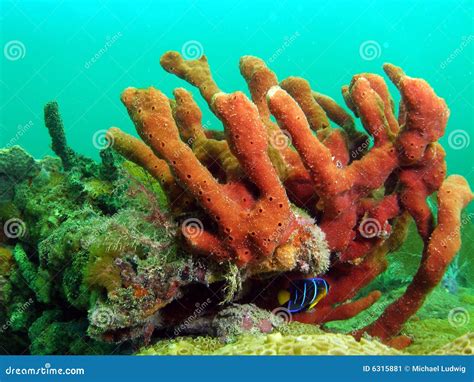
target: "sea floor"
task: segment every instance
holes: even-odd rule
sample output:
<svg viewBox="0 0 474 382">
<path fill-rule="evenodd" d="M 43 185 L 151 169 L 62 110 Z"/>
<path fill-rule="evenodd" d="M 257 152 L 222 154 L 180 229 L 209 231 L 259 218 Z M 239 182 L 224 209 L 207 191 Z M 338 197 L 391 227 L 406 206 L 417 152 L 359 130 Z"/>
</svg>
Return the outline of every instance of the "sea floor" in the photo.
<svg viewBox="0 0 474 382">
<path fill-rule="evenodd" d="M 474 289 L 462 288 L 454 295 L 440 285 L 429 297 L 420 311 L 406 324 L 401 334 L 409 337 L 412 341 L 411 345 L 401 350 L 394 349 L 370 338 L 362 338 L 359 343 L 349 334 L 344 334 L 358 327 L 374 313 L 402 294 L 403 288 L 383 297 L 381 301 L 372 308 L 351 320 L 332 323 L 323 328 L 295 322 L 286 323 L 269 334 L 237 336 L 227 342 L 212 337 L 179 337 L 174 339 L 158 341 L 153 345 L 139 350 L 138 355 L 305 355 L 401 355 L 456 354 L 472 355 L 474 347 L 474 322 L 469 319 L 474 313 Z"/>
</svg>

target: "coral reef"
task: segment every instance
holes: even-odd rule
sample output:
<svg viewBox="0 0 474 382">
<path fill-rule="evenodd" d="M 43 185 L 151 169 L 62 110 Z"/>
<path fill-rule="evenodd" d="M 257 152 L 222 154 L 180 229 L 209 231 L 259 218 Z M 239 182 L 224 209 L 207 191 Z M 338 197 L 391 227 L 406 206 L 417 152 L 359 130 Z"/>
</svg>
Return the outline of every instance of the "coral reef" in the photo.
<svg viewBox="0 0 474 382">
<path fill-rule="evenodd" d="M 229 344 L 210 337 L 181 337 L 174 339 L 161 341 L 150 347 L 141 349 L 138 355 L 180 355 L 201 354 L 224 355 L 318 355 L 322 354 L 329 355 L 359 354 L 372 355 L 395 355 L 402 354 L 397 350 L 393 349 L 375 340 L 364 339 L 357 341 L 349 335 L 326 333 L 315 326 L 295 323 L 281 325 L 275 332 L 268 334 L 247 334 L 237 337 Z"/>
<path fill-rule="evenodd" d="M 290 242 L 292 247 L 308 247 L 307 239 L 300 234 L 309 231 L 304 225 L 295 225 L 290 203 L 306 210 L 325 234 L 330 249 L 335 255 L 326 277 L 333 288 L 329 297 L 314 312 L 295 315 L 296 319 L 305 322 L 321 323 L 349 318 L 372 305 L 381 295 L 376 291 L 356 301 L 345 303 L 386 268 L 385 254 L 393 251 L 403 242 L 410 218 L 414 220 L 424 244 L 422 262 L 407 291 L 383 313 L 377 321 L 361 331 L 388 340 L 397 335 L 406 321 L 418 310 L 427 295 L 437 284 L 460 247 L 459 229 L 462 209 L 474 198 L 465 180 L 456 174 L 446 178 L 445 152 L 436 141 L 444 134 L 449 112 L 443 99 L 439 98 L 425 81 L 409 77 L 399 68 L 388 63 L 383 68 L 402 95 L 398 120 L 395 116 L 393 102 L 382 76 L 366 73 L 354 76 L 350 85 L 343 88 L 343 95 L 348 106 L 360 120 L 370 138 L 355 129 L 355 121 L 330 98 L 312 91 L 305 79 L 291 77 L 278 84 L 276 77 L 259 58 L 246 56 L 241 59 L 240 69 L 249 86 L 253 103 L 242 93 L 223 94 L 213 79 L 206 58 L 186 62 L 177 52 L 168 52 L 160 59 L 163 68 L 197 87 L 213 112 L 223 123 L 226 135 L 222 150 L 230 151 L 242 169 L 240 178 L 234 178 L 234 163 L 230 172 L 222 163 L 216 175 L 193 144 L 194 139 L 207 140 L 210 147 L 218 143 L 207 136 L 201 125 L 201 114 L 189 93 L 177 88 L 174 102 L 154 88 L 125 90 L 122 99 L 140 135 L 156 156 L 167 163 L 175 179 L 207 214 L 209 228 L 187 242 L 195 255 L 210 254 L 218 261 L 230 259 L 243 269 L 270 257 L 280 257 L 280 248 Z M 436 226 L 426 198 L 438 190 L 438 217 Z M 274 142 L 277 134 L 289 138 L 289 143 L 280 146 Z M 225 184 L 217 182 L 223 171 Z M 342 128 L 331 128 L 330 119 Z M 271 121 L 272 114 L 278 125 Z M 301 251 L 296 250 L 296 260 Z"/>
<path fill-rule="evenodd" d="M 463 326 L 457 327 L 453 325 L 446 319 L 429 318 L 429 319 L 408 322 L 403 331 L 404 335 L 417 339 L 405 350 L 411 354 L 427 354 L 443 347 L 447 346 L 458 338 L 474 333 L 474 324 L 467 324 Z M 436 336 L 432 334 L 436 332 Z"/>
<path fill-rule="evenodd" d="M 466 334 L 463 336 L 437 350 L 432 353 L 434 355 L 466 355 L 471 356 L 474 352 L 474 347 L 473 343 L 474 339 L 474 335 L 472 332 Z"/>
<path fill-rule="evenodd" d="M 75 152 L 68 144 L 56 102 L 45 105 L 45 122 L 57 158 L 34 159 L 18 146 L 0 150 L 0 270 L 2 332 L 0 350 L 6 353 L 28 351 L 33 354 L 96 354 L 133 352 L 153 340 L 169 336 L 180 337 L 157 345 L 141 353 L 184 354 L 400 354 L 386 344 L 399 348 L 409 345 L 418 322 L 409 319 L 419 311 L 419 327 L 432 324 L 419 309 L 439 283 L 461 246 L 462 210 L 474 197 L 463 177 L 447 174 L 445 154 L 437 140 L 444 134 L 450 110 L 425 81 L 409 77 L 399 68 L 387 63 L 383 68 L 401 94 L 398 116 L 383 77 L 368 73 L 358 74 L 341 90 L 348 108 L 359 118 L 365 132 L 359 131 L 356 120 L 330 97 L 312 90 L 306 79 L 290 77 L 280 82 L 261 59 L 244 55 L 239 68 L 250 89 L 251 100 L 243 92 L 223 93 L 213 79 L 206 57 L 185 61 L 177 52 L 167 52 L 160 61 L 163 68 L 197 87 L 213 113 L 222 121 L 224 132 L 208 130 L 202 125 L 202 114 L 190 92 L 182 88 L 175 89 L 172 100 L 155 88 L 142 89 L 126 88 L 121 97 L 141 140 L 115 127 L 109 129 L 100 164 Z M 314 310 L 291 315 L 278 306 L 277 292 L 295 278 L 324 277 L 332 288 Z M 384 280 L 389 263 L 410 261 L 411 272 Z M 394 256 L 405 241 L 414 226 L 418 238 L 410 241 L 412 258 Z M 281 325 L 287 318 L 309 324 Z M 434 343 L 412 353 L 433 351 Z M 455 330 L 445 342 L 466 332 Z M 436 195 L 437 218 L 430 206 Z M 322 331 L 339 329 L 354 336 Z M 193 339 L 180 338 L 184 335 L 202 335 Z M 400 289 L 400 279 L 409 286 Z"/>
<path fill-rule="evenodd" d="M 400 351 L 387 346 L 376 340 L 363 338 L 359 342 L 349 335 L 326 333 L 311 325 L 299 324 L 304 326 L 298 326 L 296 322 L 282 326 L 275 333 L 256 335 L 245 335 L 238 338 L 232 343 L 226 344 L 212 337 L 181 337 L 170 340 L 162 340 L 154 345 L 140 350 L 138 355 L 281 355 L 400 355 L 411 354 L 404 351 Z M 451 341 L 443 346 L 439 346 L 423 353 L 437 355 L 471 355 L 473 351 L 472 345 L 473 337 L 472 332 L 451 340 Z"/>
</svg>

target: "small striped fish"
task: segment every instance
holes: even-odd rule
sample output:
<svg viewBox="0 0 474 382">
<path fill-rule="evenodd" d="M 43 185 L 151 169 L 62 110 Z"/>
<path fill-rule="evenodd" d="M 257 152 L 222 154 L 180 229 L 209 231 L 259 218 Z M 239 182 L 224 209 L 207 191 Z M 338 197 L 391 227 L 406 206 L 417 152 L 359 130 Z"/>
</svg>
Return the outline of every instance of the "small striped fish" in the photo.
<svg viewBox="0 0 474 382">
<path fill-rule="evenodd" d="M 318 278 L 311 278 L 292 281 L 288 289 L 280 291 L 278 295 L 278 299 L 281 306 L 285 307 L 289 312 L 294 313 L 312 310 L 327 294 L 329 290 L 329 286 L 325 279 Z"/>
</svg>

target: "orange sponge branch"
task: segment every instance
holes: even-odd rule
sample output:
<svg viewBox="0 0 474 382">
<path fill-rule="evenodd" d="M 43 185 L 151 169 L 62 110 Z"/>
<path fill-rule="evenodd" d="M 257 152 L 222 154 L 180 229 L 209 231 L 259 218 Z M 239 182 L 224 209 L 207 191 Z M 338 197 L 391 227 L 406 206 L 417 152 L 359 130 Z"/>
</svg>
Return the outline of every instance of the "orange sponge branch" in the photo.
<svg viewBox="0 0 474 382">
<path fill-rule="evenodd" d="M 325 276 L 331 286 L 331 293 L 319 303 L 315 311 L 294 315 L 297 321 L 319 323 L 350 318 L 374 304 L 380 296 L 378 290 L 354 300 L 359 291 L 386 270 L 388 253 L 395 251 L 405 239 L 408 225 L 412 217 L 425 246 L 419 269 L 403 296 L 387 308 L 380 318 L 362 330 L 388 341 L 397 335 L 405 322 L 418 310 L 427 295 L 440 281 L 444 272 L 460 246 L 460 212 L 473 198 L 466 180 L 458 176 L 446 178 L 445 152 L 437 141 L 444 133 L 449 115 L 447 105 L 424 80 L 409 77 L 398 67 L 386 63 L 384 70 L 401 94 L 398 116 L 384 78 L 370 73 L 355 74 L 348 86 L 341 88 L 346 106 L 360 121 L 365 133 L 356 128 L 355 119 L 331 98 L 311 89 L 309 82 L 299 77 L 290 77 L 280 82 L 262 59 L 245 55 L 240 62 L 240 71 L 249 88 L 252 101 L 240 92 L 223 94 L 213 78 L 206 58 L 185 61 L 178 52 L 167 52 L 160 60 L 162 67 L 198 88 L 210 109 L 222 122 L 225 133 L 209 132 L 202 126 L 202 113 L 190 93 L 182 88 L 175 89 L 173 101 L 155 88 L 124 90 L 122 99 L 143 142 L 114 128 L 108 132 L 116 150 L 158 179 L 172 200 L 191 199 L 193 208 L 184 206 L 180 212 L 197 213 L 202 219 L 202 233 L 184 236 L 188 251 L 200 256 L 207 255 L 216 263 L 232 262 L 249 274 L 293 271 L 291 277 L 301 277 L 300 273 Z M 438 190 L 438 219 L 436 223 L 426 199 Z"/>
</svg>

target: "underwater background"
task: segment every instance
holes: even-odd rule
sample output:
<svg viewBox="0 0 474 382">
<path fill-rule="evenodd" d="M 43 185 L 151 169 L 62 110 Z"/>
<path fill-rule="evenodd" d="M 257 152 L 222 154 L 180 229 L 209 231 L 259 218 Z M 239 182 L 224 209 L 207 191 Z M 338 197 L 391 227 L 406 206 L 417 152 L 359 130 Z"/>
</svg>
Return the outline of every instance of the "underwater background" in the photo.
<svg viewBox="0 0 474 382">
<path fill-rule="evenodd" d="M 119 99 L 121 93 L 127 86 L 146 87 L 153 85 L 168 94 L 184 82 L 166 73 L 157 62 L 164 51 L 173 50 L 185 53 L 185 57 L 196 58 L 203 54 L 207 56 L 217 82 L 227 92 L 245 88 L 245 82 L 238 70 L 239 58 L 244 55 L 254 55 L 265 60 L 280 79 L 292 75 L 307 78 L 314 88 L 342 102 L 341 86 L 348 84 L 353 73 L 368 72 L 383 74 L 381 66 L 385 61 L 400 66 L 412 76 L 425 78 L 440 96 L 445 98 L 451 112 L 447 132 L 440 142 L 447 152 L 448 172 L 461 174 L 472 183 L 473 171 L 474 144 L 469 144 L 472 133 L 474 88 L 473 79 L 474 43 L 472 16 L 473 1 L 468 0 L 426 1 L 254 1 L 135 1 L 15 1 L 1 0 L 2 45 L 5 51 L 1 61 L 1 95 L 0 146 L 19 144 L 37 158 L 50 154 L 48 133 L 44 128 L 42 109 L 46 102 L 56 100 L 60 105 L 67 135 L 73 147 L 81 153 L 99 158 L 93 137 L 98 130 L 116 126 L 135 135 L 133 126 Z M 220 129 L 220 124 L 197 94 L 196 89 L 190 89 L 204 112 L 203 120 L 209 128 Z M 398 102 L 398 94 L 390 83 L 391 94 Z"/>
<path fill-rule="evenodd" d="M 227 92 L 247 89 L 238 69 L 239 58 L 244 55 L 258 55 L 282 79 L 290 75 L 307 78 L 314 89 L 330 96 L 343 105 L 341 86 L 349 83 L 353 74 L 364 72 L 383 74 L 382 64 L 388 62 L 401 66 L 408 75 L 425 79 L 446 102 L 451 112 L 446 133 L 440 142 L 446 151 L 448 174 L 461 174 L 472 185 L 474 181 L 474 84 L 473 68 L 474 60 L 473 0 L 427 1 L 189 1 L 18 1 L 0 0 L 1 43 L 2 51 L 0 70 L 0 148 L 19 145 L 37 159 L 52 154 L 48 132 L 44 125 L 43 107 L 48 101 L 58 101 L 69 144 L 79 153 L 97 160 L 106 129 L 115 126 L 136 136 L 135 128 L 119 98 L 124 88 L 154 86 L 170 96 L 175 87 L 184 86 L 193 93 L 203 113 L 203 123 L 207 128 L 221 129 L 220 123 L 210 111 L 196 89 L 164 71 L 159 64 L 159 58 L 165 51 L 176 50 L 189 59 L 207 56 L 217 83 Z M 448 270 L 443 282 L 430 296 L 427 303 L 408 324 L 405 333 L 423 338 L 420 348 L 412 348 L 411 353 L 426 353 L 473 329 L 474 295 L 474 207 L 472 203 L 465 211 L 461 229 L 463 242 L 459 255 Z M 380 302 L 354 319 L 327 325 L 331 329 L 347 332 L 368 321 L 402 293 L 418 265 L 423 245 L 412 226 L 410 236 L 398 252 L 390 255 L 390 269 L 365 290 L 378 289 L 385 293 Z M 463 315 L 461 326 L 448 319 L 449 313 L 461 307 Z M 185 353 L 205 352 L 196 344 L 184 344 Z M 175 351 L 165 345 L 147 352 L 167 353 Z M 389 82 L 390 92 L 398 104 L 398 90 Z"/>
</svg>

